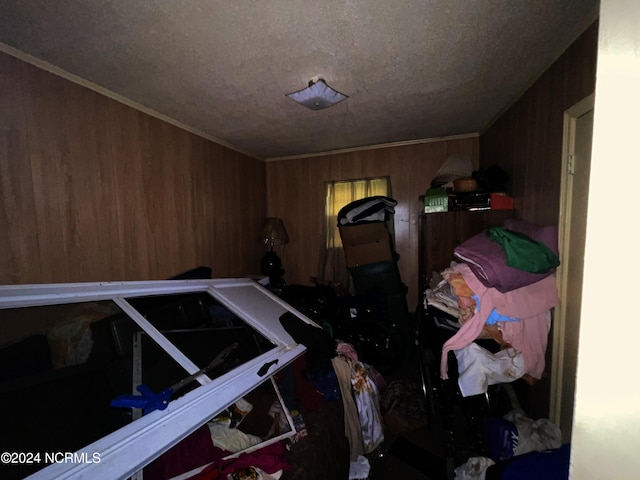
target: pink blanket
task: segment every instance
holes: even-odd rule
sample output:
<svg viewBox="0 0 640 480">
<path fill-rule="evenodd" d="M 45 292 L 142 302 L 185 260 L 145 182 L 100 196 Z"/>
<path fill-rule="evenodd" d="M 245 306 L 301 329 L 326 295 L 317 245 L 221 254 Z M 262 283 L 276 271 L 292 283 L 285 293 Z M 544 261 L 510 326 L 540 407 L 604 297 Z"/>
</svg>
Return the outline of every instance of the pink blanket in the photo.
<svg viewBox="0 0 640 480">
<path fill-rule="evenodd" d="M 516 322 L 500 322 L 503 339 L 522 353 L 525 363 L 526 373 L 539 380 L 544 370 L 548 333 L 547 311 L 559 303 L 555 275 L 549 276 L 535 283 L 504 293 L 494 288 L 488 288 L 480 281 L 466 264 L 459 264 L 452 268 L 462 275 L 469 288 L 475 293 L 479 300 L 480 307 L 474 316 L 464 323 L 460 330 L 444 344 L 441 359 L 441 378 L 447 379 L 447 356 L 449 351 L 465 347 L 477 338 L 494 308 L 502 315 L 522 319 Z"/>
</svg>

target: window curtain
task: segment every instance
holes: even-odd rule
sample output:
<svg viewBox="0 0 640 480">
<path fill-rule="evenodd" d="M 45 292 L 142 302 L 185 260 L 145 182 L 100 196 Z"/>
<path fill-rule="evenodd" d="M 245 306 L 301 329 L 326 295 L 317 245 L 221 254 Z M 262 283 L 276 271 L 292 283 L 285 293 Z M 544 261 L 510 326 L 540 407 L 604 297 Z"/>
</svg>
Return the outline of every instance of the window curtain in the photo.
<svg viewBox="0 0 640 480">
<path fill-rule="evenodd" d="M 320 257 L 319 278 L 322 284 L 331 286 L 346 293 L 352 290 L 350 275 L 347 268 L 341 239 L 337 224 L 338 212 L 345 206 L 354 201 L 373 196 L 391 196 L 390 177 L 379 177 L 353 180 L 331 181 L 326 183 L 324 241 Z"/>
</svg>

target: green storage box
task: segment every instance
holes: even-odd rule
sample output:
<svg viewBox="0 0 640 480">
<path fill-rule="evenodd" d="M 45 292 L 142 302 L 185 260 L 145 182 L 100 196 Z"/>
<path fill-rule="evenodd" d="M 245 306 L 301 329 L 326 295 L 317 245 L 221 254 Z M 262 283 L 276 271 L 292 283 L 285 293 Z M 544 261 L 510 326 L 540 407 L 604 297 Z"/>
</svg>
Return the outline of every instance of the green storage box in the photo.
<svg viewBox="0 0 640 480">
<path fill-rule="evenodd" d="M 448 211 L 448 196 L 446 190 L 443 188 L 429 188 L 424 197 L 424 213 L 444 212 Z"/>
</svg>

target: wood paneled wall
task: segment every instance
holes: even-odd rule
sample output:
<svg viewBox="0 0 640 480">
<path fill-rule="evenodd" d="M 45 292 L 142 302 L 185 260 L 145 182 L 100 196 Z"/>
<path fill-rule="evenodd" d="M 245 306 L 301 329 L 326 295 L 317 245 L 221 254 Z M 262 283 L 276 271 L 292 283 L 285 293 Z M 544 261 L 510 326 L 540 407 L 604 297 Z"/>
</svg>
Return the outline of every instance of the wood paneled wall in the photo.
<svg viewBox="0 0 640 480">
<path fill-rule="evenodd" d="M 597 49 L 597 21 L 587 29 L 540 78 L 480 137 L 480 164 L 485 167 L 496 164 L 505 169 L 510 176 L 510 190 L 515 199 L 515 205 L 518 216 L 533 223 L 544 224 L 558 224 L 564 112 L 571 106 L 594 92 Z"/>
<path fill-rule="evenodd" d="M 424 194 L 439 167 L 443 164 L 449 154 L 458 152 L 469 154 L 476 168 L 478 159 L 478 136 L 470 136 L 465 138 L 436 141 L 425 143 L 357 151 L 297 159 L 268 162 L 266 175 L 268 188 L 267 210 L 269 215 L 282 217 L 289 233 L 290 243 L 277 249 L 286 271 L 285 278 L 289 284 L 295 283 L 310 285 L 310 277 L 318 275 L 318 264 L 323 243 L 323 222 L 325 206 L 325 181 L 363 178 L 390 175 L 392 187 L 392 197 L 398 201 L 394 218 L 396 249 L 400 256 L 399 267 L 402 279 L 409 289 L 407 297 L 410 310 L 414 309 L 418 301 L 418 213 L 424 208 L 418 197 Z"/>
<path fill-rule="evenodd" d="M 597 29 L 595 24 L 482 136 L 270 162 L 265 165 L 0 52 L 0 282 L 5 284 L 54 282 L 161 279 L 200 264 L 212 266 L 216 277 L 256 272 L 262 250 L 255 240 L 261 220 L 266 215 L 283 217 L 292 241 L 279 249 L 289 283 L 308 284 L 317 273 L 322 240 L 324 181 L 390 175 L 394 198 L 399 201 L 395 218 L 396 241 L 403 281 L 408 285 L 410 308 L 417 303 L 417 214 L 422 208 L 417 196 L 424 193 L 435 173 L 450 152 L 466 152 L 484 167 L 496 163 L 508 171 L 519 216 L 536 223 L 557 223 L 563 111 L 594 90 Z"/>
<path fill-rule="evenodd" d="M 256 240 L 265 211 L 266 188 L 264 163 L 235 152 L 0 52 L 0 284 L 162 279 L 199 265 L 209 265 L 217 278 L 255 271 L 263 252 Z"/>
</svg>

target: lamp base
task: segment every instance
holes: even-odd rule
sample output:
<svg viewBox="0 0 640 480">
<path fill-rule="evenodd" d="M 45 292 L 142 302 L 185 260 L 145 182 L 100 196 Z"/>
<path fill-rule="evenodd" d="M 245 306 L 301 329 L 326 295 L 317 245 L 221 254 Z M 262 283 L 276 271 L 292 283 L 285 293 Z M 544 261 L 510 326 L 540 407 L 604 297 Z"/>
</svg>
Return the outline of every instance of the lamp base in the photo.
<svg viewBox="0 0 640 480">
<path fill-rule="evenodd" d="M 270 288 L 272 289 L 284 286 L 284 281 L 282 278 L 285 272 L 282 268 L 281 260 L 273 250 L 269 250 L 264 256 L 261 261 L 261 273 L 264 275 L 269 277 Z"/>
</svg>

